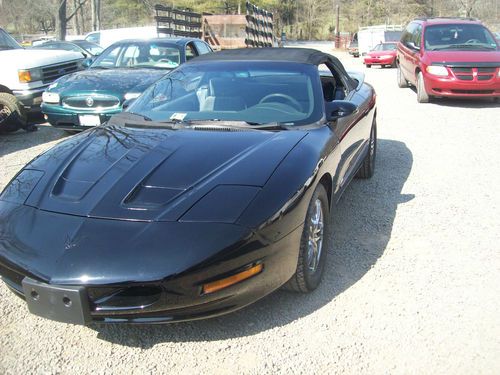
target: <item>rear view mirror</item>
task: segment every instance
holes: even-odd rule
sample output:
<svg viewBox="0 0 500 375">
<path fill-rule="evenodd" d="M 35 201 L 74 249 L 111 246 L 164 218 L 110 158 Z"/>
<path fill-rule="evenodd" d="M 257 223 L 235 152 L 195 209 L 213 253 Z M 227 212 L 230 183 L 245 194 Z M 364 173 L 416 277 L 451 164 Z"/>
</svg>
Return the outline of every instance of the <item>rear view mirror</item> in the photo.
<svg viewBox="0 0 500 375">
<path fill-rule="evenodd" d="M 331 121 L 348 116 L 356 112 L 358 108 L 356 105 L 349 101 L 341 100 L 335 100 L 331 102 L 326 102 L 325 105 L 326 115 L 327 121 Z"/>
</svg>

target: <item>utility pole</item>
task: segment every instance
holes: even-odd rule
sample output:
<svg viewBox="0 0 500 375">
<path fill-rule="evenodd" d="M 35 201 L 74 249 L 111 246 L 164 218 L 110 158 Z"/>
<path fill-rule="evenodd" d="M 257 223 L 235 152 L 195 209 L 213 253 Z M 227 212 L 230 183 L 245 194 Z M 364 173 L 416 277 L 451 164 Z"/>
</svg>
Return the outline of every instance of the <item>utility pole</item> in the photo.
<svg viewBox="0 0 500 375">
<path fill-rule="evenodd" d="M 336 44 L 336 48 L 340 48 L 340 6 L 338 3 L 336 6 Z"/>
</svg>

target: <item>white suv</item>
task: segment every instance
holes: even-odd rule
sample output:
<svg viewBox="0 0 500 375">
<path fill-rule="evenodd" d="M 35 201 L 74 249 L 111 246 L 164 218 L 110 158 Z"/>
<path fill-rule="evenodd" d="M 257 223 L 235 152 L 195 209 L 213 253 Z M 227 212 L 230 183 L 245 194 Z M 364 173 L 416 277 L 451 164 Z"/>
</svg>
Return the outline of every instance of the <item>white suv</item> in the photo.
<svg viewBox="0 0 500 375">
<path fill-rule="evenodd" d="M 14 131 L 20 128 L 28 130 L 36 130 L 27 125 L 26 113 L 32 111 L 39 111 L 43 91 L 55 80 L 64 75 L 83 69 L 82 61 L 84 57 L 81 53 L 67 51 L 26 49 L 22 47 L 6 32 L 0 28 L 0 59 L 1 63 L 0 76 L 0 132 Z"/>
</svg>

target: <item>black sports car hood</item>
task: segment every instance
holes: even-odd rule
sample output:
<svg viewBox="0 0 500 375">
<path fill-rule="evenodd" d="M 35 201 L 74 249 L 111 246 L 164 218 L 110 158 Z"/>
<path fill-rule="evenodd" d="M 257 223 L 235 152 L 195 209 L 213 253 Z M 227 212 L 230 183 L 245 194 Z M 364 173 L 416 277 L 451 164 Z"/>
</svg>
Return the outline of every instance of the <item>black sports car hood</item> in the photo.
<svg viewBox="0 0 500 375">
<path fill-rule="evenodd" d="M 135 92 L 140 93 L 170 71 L 166 70 L 152 69 L 124 69 L 91 69 L 79 72 L 63 77 L 51 86 L 51 91 L 59 92 L 63 95 L 74 95 L 80 92 L 98 92 L 111 93 L 120 96 L 128 92 Z"/>
<path fill-rule="evenodd" d="M 25 205 L 46 211 L 85 217 L 143 221 L 182 221 L 183 215 L 202 200 L 207 199 L 213 207 L 224 206 L 228 199 L 239 200 L 231 191 L 238 190 L 238 196 L 248 204 L 270 177 L 282 160 L 307 133 L 302 131 L 239 131 L 176 130 L 108 125 L 93 129 L 64 141 L 28 164 L 19 176 L 31 175 L 30 193 L 25 201 Z"/>
</svg>

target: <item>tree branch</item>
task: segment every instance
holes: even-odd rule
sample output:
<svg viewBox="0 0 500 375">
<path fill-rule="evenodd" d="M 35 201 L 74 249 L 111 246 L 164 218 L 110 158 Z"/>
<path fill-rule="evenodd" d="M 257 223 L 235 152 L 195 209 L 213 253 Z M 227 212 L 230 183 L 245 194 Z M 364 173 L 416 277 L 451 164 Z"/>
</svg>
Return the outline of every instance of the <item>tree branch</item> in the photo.
<svg viewBox="0 0 500 375">
<path fill-rule="evenodd" d="M 76 14 L 87 1 L 88 0 L 84 0 L 82 1 L 80 0 L 78 5 L 70 15 L 66 19 L 67 22 L 69 22 Z"/>
</svg>

